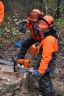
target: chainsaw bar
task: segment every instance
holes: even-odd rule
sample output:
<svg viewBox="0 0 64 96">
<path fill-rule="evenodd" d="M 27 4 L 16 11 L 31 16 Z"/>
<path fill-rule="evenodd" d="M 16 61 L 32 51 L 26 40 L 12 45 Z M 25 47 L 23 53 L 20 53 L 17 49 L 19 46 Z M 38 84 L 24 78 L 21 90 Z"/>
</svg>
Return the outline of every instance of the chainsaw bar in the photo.
<svg viewBox="0 0 64 96">
<path fill-rule="evenodd" d="M 13 66 L 14 64 L 14 62 L 5 60 L 0 59 L 0 64 Z"/>
</svg>

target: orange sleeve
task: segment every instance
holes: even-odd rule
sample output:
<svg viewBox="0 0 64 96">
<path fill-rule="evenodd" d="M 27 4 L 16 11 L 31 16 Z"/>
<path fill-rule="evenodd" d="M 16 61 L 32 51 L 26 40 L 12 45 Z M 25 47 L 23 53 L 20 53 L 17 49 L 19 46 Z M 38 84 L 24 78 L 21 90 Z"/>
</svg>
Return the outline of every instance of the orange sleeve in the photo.
<svg viewBox="0 0 64 96">
<path fill-rule="evenodd" d="M 0 26 L 3 21 L 4 17 L 4 5 L 0 0 Z"/>
<path fill-rule="evenodd" d="M 44 42 L 42 44 L 43 49 L 42 56 L 40 64 L 38 71 L 42 74 L 43 74 L 47 71 L 46 70 L 48 67 L 49 62 L 51 61 L 53 52 L 55 52 L 56 48 L 55 46 L 57 46 L 56 39 L 55 41 L 52 37 L 50 38 L 45 38 Z"/>
<path fill-rule="evenodd" d="M 26 25 L 25 26 L 30 29 L 31 25 L 30 23 L 26 23 Z"/>
</svg>

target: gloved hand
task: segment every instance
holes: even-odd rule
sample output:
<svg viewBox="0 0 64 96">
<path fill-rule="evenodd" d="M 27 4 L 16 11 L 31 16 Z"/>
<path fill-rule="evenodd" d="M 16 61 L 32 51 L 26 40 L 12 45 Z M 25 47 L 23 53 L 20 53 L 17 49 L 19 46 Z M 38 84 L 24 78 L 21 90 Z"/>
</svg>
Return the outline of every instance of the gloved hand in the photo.
<svg viewBox="0 0 64 96">
<path fill-rule="evenodd" d="M 15 42 L 15 47 L 17 48 L 21 48 L 21 46 L 24 41 L 24 39 L 21 39 Z"/>
<path fill-rule="evenodd" d="M 49 68 L 48 69 L 47 67 L 46 72 L 49 72 Z"/>
<path fill-rule="evenodd" d="M 36 70 L 34 70 L 33 74 L 36 78 L 40 78 L 41 74 Z"/>
</svg>

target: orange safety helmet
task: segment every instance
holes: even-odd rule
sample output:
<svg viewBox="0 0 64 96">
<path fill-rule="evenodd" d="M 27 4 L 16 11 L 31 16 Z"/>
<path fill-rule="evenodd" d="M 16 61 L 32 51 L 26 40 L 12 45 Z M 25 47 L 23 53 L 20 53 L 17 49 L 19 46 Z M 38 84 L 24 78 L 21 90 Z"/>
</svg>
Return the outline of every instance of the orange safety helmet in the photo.
<svg viewBox="0 0 64 96">
<path fill-rule="evenodd" d="M 53 26 L 54 18 L 52 16 L 48 15 L 44 16 L 42 20 L 41 19 L 39 23 L 39 27 L 42 31 L 42 29 L 46 29 L 52 27 Z"/>
<path fill-rule="evenodd" d="M 28 20 L 35 21 L 37 21 L 40 15 L 43 15 L 43 11 L 42 13 L 39 9 L 33 9 L 30 13 L 30 14 L 28 18 Z"/>
</svg>

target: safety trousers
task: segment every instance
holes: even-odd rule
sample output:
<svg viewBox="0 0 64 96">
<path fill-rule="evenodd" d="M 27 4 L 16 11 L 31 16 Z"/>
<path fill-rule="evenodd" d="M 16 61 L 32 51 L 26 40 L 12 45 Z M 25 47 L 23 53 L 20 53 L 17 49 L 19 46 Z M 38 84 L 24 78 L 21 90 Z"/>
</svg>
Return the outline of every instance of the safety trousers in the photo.
<svg viewBox="0 0 64 96">
<path fill-rule="evenodd" d="M 42 95 L 43 96 L 55 96 L 55 91 L 53 87 L 52 83 L 49 72 L 48 72 L 43 75 L 45 76 L 40 76 L 42 77 L 38 80 L 39 84 L 40 91 Z"/>
</svg>

